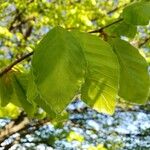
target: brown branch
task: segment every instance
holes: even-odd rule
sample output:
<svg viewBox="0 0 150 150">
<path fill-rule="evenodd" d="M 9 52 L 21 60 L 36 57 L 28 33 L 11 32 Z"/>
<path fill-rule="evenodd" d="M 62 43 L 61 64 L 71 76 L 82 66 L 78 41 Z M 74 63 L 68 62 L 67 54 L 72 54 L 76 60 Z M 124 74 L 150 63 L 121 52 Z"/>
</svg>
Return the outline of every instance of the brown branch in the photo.
<svg viewBox="0 0 150 150">
<path fill-rule="evenodd" d="M 19 116 L 15 119 L 12 119 L 11 122 L 10 122 L 0 129 L 0 135 L 1 137 L 1 132 L 5 132 L 5 130 L 8 130 L 12 128 L 13 126 L 19 124 L 22 120 L 23 122 L 24 117 L 28 116 L 22 111 Z"/>
<path fill-rule="evenodd" d="M 145 38 L 143 42 L 138 44 L 139 49 L 140 48 L 146 44 L 150 39 L 150 37 L 146 37 L 148 38 Z"/>
<path fill-rule="evenodd" d="M 113 22 L 107 25 L 100 28 L 96 30 L 91 31 L 88 33 L 99 33 L 103 32 L 103 30 L 109 27 L 122 21 L 123 21 L 123 18 L 120 18 L 120 19 Z"/>
<path fill-rule="evenodd" d="M 26 125 L 30 123 L 29 119 L 26 117 L 25 117 L 23 121 L 20 123 L 12 127 L 5 130 L 0 133 L 0 142 L 4 141 L 7 137 L 17 132 L 23 128 L 27 126 Z"/>
<path fill-rule="evenodd" d="M 17 10 L 16 8 L 16 14 L 14 18 L 10 24 L 10 25 L 8 29 L 10 32 L 13 28 L 14 23 L 18 20 L 20 20 L 21 16 L 20 18 L 22 12 L 19 12 L 18 8 Z"/>
<path fill-rule="evenodd" d="M 21 11 L 20 12 L 18 8 L 16 8 L 16 14 L 14 18 L 10 24 L 9 28 L 7 29 L 10 31 L 12 31 L 15 27 L 16 29 L 16 25 L 14 28 L 14 24 L 18 21 L 22 22 L 22 18 L 24 18 L 22 16 L 26 10 L 27 9 L 24 9 Z M 31 4 L 31 3 L 35 1 L 33 0 L 31 0 L 27 2 L 27 5 Z"/>
<path fill-rule="evenodd" d="M 33 29 L 33 25 L 30 25 L 26 31 L 24 35 L 24 39 L 27 40 L 27 39 L 31 34 Z"/>
<path fill-rule="evenodd" d="M 21 139 L 25 137 L 27 134 L 31 134 L 35 132 L 37 129 L 38 131 L 38 128 L 48 123 L 49 121 L 50 123 L 50 120 L 46 118 L 44 120 L 40 120 L 34 123 L 36 124 L 32 125 L 31 126 L 30 122 L 25 126 L 21 129 L 17 131 L 19 134 L 11 143 L 7 144 L 5 143 L 4 145 L 3 143 L 6 139 L 10 137 L 12 134 L 11 134 L 6 137 L 5 138 L 4 140 L 0 142 L 1 144 L 0 148 L 1 147 L 5 148 L 3 149 L 5 150 L 9 149 L 11 147 L 15 144 L 19 143 Z M 46 140 L 45 143 L 47 144 L 49 143 L 46 143 Z M 34 144 L 34 141 L 33 142 Z"/>
<path fill-rule="evenodd" d="M 22 129 L 23 127 L 24 129 L 25 124 L 23 123 L 27 117 L 27 115 L 22 111 L 19 116 L 15 119 L 14 119 L 6 125 L 0 130 L 0 143 L 2 143 L 2 142 L 13 134 L 15 133 L 13 132 L 15 132 Z"/>
<path fill-rule="evenodd" d="M 0 77 L 1 77 L 5 74 L 9 72 L 13 67 L 19 63 L 32 55 L 33 55 L 33 51 L 21 57 L 13 62 L 5 68 L 0 71 Z"/>
<path fill-rule="evenodd" d="M 122 8 L 123 8 L 129 4 L 130 3 L 126 3 L 120 6 L 117 6 L 117 7 L 107 12 L 107 15 L 111 15 L 109 14 L 113 13 L 118 10 Z"/>
<path fill-rule="evenodd" d="M 23 25 L 29 22 L 30 21 L 35 20 L 35 19 L 34 15 L 33 17 L 29 18 L 26 19 L 21 21 L 17 24 L 14 26 L 14 24 L 11 28 L 11 30 L 18 29 L 16 28 L 20 29 L 22 25 Z"/>
<path fill-rule="evenodd" d="M 29 53 L 16 60 L 9 65 L 5 68 L 0 71 L 0 77 L 1 77 L 5 74 L 9 72 L 13 67 L 25 59 L 31 56 L 32 54 L 33 56 L 33 51 Z M 122 21 L 123 19 L 122 18 L 118 20 L 107 25 L 102 27 L 102 28 L 88 32 L 91 33 L 98 33 L 103 32 L 103 30 L 113 25 Z"/>
<path fill-rule="evenodd" d="M 105 14 L 104 13 L 101 17 L 101 19 L 105 17 L 107 16 L 105 15 L 110 15 L 110 14 L 115 12 L 122 8 L 122 9 L 126 6 L 131 3 L 130 1 L 130 3 L 126 3 L 120 6 L 118 6 L 109 11 Z M 95 21 L 100 18 L 99 17 L 99 16 L 97 16 L 90 21 Z"/>
</svg>

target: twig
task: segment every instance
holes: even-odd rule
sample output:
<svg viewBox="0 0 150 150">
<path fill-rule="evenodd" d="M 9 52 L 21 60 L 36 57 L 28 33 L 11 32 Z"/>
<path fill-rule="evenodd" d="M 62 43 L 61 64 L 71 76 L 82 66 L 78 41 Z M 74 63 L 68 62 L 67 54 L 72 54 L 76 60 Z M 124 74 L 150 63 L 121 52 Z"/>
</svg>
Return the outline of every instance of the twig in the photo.
<svg viewBox="0 0 150 150">
<path fill-rule="evenodd" d="M 139 43 L 138 47 L 140 48 L 147 43 L 150 39 L 150 37 L 146 38 L 145 39 L 142 43 Z"/>
<path fill-rule="evenodd" d="M 5 74 L 9 72 L 13 67 L 25 59 L 31 56 L 32 54 L 33 56 L 33 51 L 31 52 L 16 60 L 11 64 L 7 66 L 7 67 L 0 71 L 0 77 L 1 77 Z M 117 23 L 122 21 L 123 19 L 122 18 L 120 19 L 105 26 L 99 29 L 88 32 L 90 33 L 96 33 L 101 32 L 105 29 Z"/>
<path fill-rule="evenodd" d="M 25 9 L 24 9 L 21 11 L 18 10 L 20 9 L 16 8 L 16 14 L 14 18 L 10 24 L 9 28 L 7 29 L 10 31 L 12 31 L 14 28 L 14 24 L 18 21 L 22 22 L 22 14 L 27 10 Z M 31 0 L 27 2 L 28 7 L 29 5 L 30 4 L 33 2 L 34 2 L 34 0 Z M 21 24 L 22 24 L 22 23 L 21 22 Z M 20 24 L 19 23 L 19 25 L 20 25 Z M 15 26 L 15 28 L 16 28 L 16 27 Z"/>
<path fill-rule="evenodd" d="M 105 29 L 109 27 L 122 21 L 123 21 L 123 18 L 120 18 L 120 19 L 113 22 L 107 25 L 100 28 L 96 30 L 91 31 L 88 33 L 100 33 Z"/>
<path fill-rule="evenodd" d="M 21 139 L 25 137 L 27 134 L 31 134 L 35 132 L 37 129 L 38 131 L 38 128 L 48 123 L 49 121 L 50 123 L 50 120 L 45 118 L 44 120 L 40 120 L 37 122 L 35 123 L 37 124 L 32 125 L 29 123 L 25 126 L 16 132 L 20 133 L 19 134 L 19 136 L 15 138 L 12 142 L 8 144 L 2 145 L 3 142 L 12 135 L 15 133 L 8 135 L 10 136 L 5 137 L 5 138 L 4 140 L 0 142 L 1 144 L 0 148 L 1 147 L 5 148 L 3 149 L 6 150 L 7 150 L 15 144 L 19 143 Z M 49 144 L 47 143 L 46 142 L 45 140 L 45 143 L 46 144 Z M 34 144 L 34 141 L 33 142 Z"/>
<path fill-rule="evenodd" d="M 35 20 L 35 17 L 30 17 L 32 18 L 28 18 L 19 22 L 18 24 L 14 26 L 12 24 L 10 31 L 15 29 L 18 28 L 19 28 L 23 25 L 30 21 Z"/>
<path fill-rule="evenodd" d="M 28 118 L 26 116 L 23 121 L 17 125 L 12 127 L 13 128 L 7 129 L 5 130 L 0 133 L 0 142 L 2 142 L 9 134 L 9 136 L 17 132 L 28 125 L 30 122 Z"/>
<path fill-rule="evenodd" d="M 113 9 L 108 12 L 107 11 L 107 15 L 111 15 L 109 14 L 113 13 L 118 10 L 122 8 L 123 8 L 129 4 L 130 3 L 126 3 L 120 6 L 117 6 L 117 7 Z"/>
<path fill-rule="evenodd" d="M 33 55 L 33 51 L 21 57 L 13 62 L 11 62 L 13 63 L 7 66 L 7 67 L 0 71 L 0 77 L 1 77 L 5 74 L 9 72 L 13 67 L 19 63 L 32 55 Z"/>
</svg>

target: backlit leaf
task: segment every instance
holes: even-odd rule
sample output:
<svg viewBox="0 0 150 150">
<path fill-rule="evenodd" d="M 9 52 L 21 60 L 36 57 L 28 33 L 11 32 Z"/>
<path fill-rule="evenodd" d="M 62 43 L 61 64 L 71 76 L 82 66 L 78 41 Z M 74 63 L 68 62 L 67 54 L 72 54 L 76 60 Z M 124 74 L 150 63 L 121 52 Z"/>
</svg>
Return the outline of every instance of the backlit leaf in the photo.
<svg viewBox="0 0 150 150">
<path fill-rule="evenodd" d="M 0 77 L 0 102 L 1 106 L 4 106 L 8 104 L 9 103 L 13 93 L 13 89 L 12 84 L 11 74 L 7 74 L 2 77 Z"/>
<path fill-rule="evenodd" d="M 87 104 L 91 106 L 98 111 L 106 113 L 111 114 L 114 112 L 116 97 L 118 90 L 118 79 L 119 71 L 117 58 L 112 50 L 110 45 L 96 36 L 84 33 L 74 32 L 73 34 L 77 37 L 80 42 L 81 40 L 81 45 L 83 49 L 88 65 L 88 70 L 85 83 L 82 87 L 81 92 L 81 97 Z"/>
<path fill-rule="evenodd" d="M 149 23 L 150 19 L 150 2 L 138 2 L 134 3 L 126 7 L 123 11 L 123 17 L 126 22 L 130 24 L 137 25 L 147 25 Z"/>
<path fill-rule="evenodd" d="M 120 79 L 119 84 L 120 82 L 119 96 L 120 96 L 126 100 L 137 103 L 142 104 L 143 104 L 146 102 L 148 94 L 149 88 L 149 83 L 148 66 L 145 60 L 140 54 L 138 51 L 139 50 L 135 48 L 127 42 L 117 38 L 116 39 L 112 39 L 111 42 L 113 49 L 117 56 L 120 64 Z"/>
<path fill-rule="evenodd" d="M 45 109 L 45 105 L 50 109 L 51 109 L 56 113 L 61 113 L 65 108 L 71 101 L 75 95 L 79 92 L 79 89 L 84 81 L 85 66 L 86 66 L 85 60 L 80 45 L 72 35 L 67 31 L 59 27 L 55 27 L 57 28 L 52 29 L 41 41 L 37 46 L 35 49 L 35 52 L 33 56 L 32 66 L 33 70 L 34 80 L 36 84 L 38 92 L 39 95 L 41 99 L 42 100 L 37 103 L 41 102 L 41 104 L 43 104 L 42 108 Z"/>
<path fill-rule="evenodd" d="M 14 97 L 13 95 L 12 102 L 14 102 L 16 105 L 19 104 L 19 106 L 23 107 L 26 112 L 30 115 L 33 115 L 35 110 L 33 105 L 28 101 L 26 96 L 27 88 L 27 76 L 23 74 L 21 74 L 17 73 L 19 74 L 14 74 L 13 79 Z"/>
<path fill-rule="evenodd" d="M 133 38 L 135 36 L 137 29 L 137 27 L 135 25 L 129 24 L 124 21 L 120 21 L 122 22 L 113 25 L 106 29 L 105 28 L 105 32 L 110 36 L 114 36 L 112 37 L 116 36 L 118 37 L 125 36 L 131 38 Z"/>
<path fill-rule="evenodd" d="M 44 109 L 47 113 L 48 115 L 51 119 L 56 118 L 56 114 L 57 115 L 51 108 L 48 103 L 41 98 L 38 92 L 37 87 L 34 81 L 34 78 L 31 70 L 30 75 L 28 81 L 27 97 L 28 102 L 29 100 L 33 105 L 37 105 L 36 104 L 40 107 Z"/>
</svg>

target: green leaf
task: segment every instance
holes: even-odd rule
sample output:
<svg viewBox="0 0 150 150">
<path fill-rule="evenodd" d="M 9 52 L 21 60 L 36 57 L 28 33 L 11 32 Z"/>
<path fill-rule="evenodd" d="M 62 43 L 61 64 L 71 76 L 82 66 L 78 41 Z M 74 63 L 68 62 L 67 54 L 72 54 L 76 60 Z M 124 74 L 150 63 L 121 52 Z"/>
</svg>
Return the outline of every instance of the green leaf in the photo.
<svg viewBox="0 0 150 150">
<path fill-rule="evenodd" d="M 150 0 L 141 0 L 141 2 L 150 2 Z"/>
<path fill-rule="evenodd" d="M 141 0 L 141 2 L 150 2 L 150 0 Z"/>
<path fill-rule="evenodd" d="M 32 70 L 31 70 L 29 74 L 28 82 L 27 93 L 27 100 L 33 104 L 35 105 L 34 99 L 35 101 L 36 97 L 38 97 L 38 93 L 36 85 L 34 81 Z"/>
<path fill-rule="evenodd" d="M 117 35 L 118 37 L 122 36 L 126 36 L 130 38 L 133 38 L 135 35 L 137 30 L 136 26 L 135 26 L 131 24 L 127 24 L 127 23 L 123 21 L 119 23 L 114 27 L 114 28 L 112 32 L 112 35 Z"/>
<path fill-rule="evenodd" d="M 118 90 L 118 80 L 119 70 L 117 58 L 111 48 L 111 46 L 104 41 L 99 38 L 99 37 L 85 33 L 73 32 L 73 33 L 78 39 L 81 43 L 82 48 L 84 52 L 84 54 L 88 64 L 88 71 L 86 75 L 86 80 L 81 90 L 81 97 L 85 102 L 86 103 L 91 106 L 98 111 L 106 113 L 111 114 L 114 112 L 116 97 Z"/>
<path fill-rule="evenodd" d="M 74 37 L 67 31 L 66 30 L 59 27 L 55 27 L 57 28 L 52 29 L 41 41 L 37 46 L 35 49 L 35 52 L 33 56 L 32 65 L 34 80 L 36 84 L 39 96 L 40 96 L 40 101 L 37 103 L 41 102 L 42 106 L 41 106 L 45 111 L 45 107 L 46 105 L 48 109 L 52 110 L 56 113 L 61 113 L 71 101 L 76 94 L 78 93 L 81 86 L 84 81 L 85 68 L 86 66 L 85 59 L 81 49 L 80 45 Z"/>
<path fill-rule="evenodd" d="M 147 25 L 149 23 L 150 19 L 150 2 L 137 2 L 135 3 L 134 3 L 126 7 L 123 11 L 123 17 L 125 21 L 126 22 L 130 24 L 137 25 Z"/>
<path fill-rule="evenodd" d="M 33 104 L 33 105 L 37 105 L 36 104 L 40 107 L 42 108 L 47 112 L 51 119 L 56 118 L 56 114 L 57 115 L 51 108 L 48 103 L 41 98 L 38 92 L 36 84 L 35 84 L 32 70 L 31 70 L 28 82 L 27 96 L 27 100 Z"/>
<path fill-rule="evenodd" d="M 25 111 L 26 111 L 28 115 L 32 116 L 33 115 L 35 111 L 35 107 L 28 101 L 26 96 L 28 79 L 27 78 L 28 76 L 24 74 L 17 73 L 13 75 L 13 81 L 14 95 L 12 99 L 12 103 L 13 102 L 17 105 L 23 107 Z"/>
<path fill-rule="evenodd" d="M 128 101 L 137 103 L 142 104 L 143 104 L 146 102 L 148 94 L 149 88 L 149 82 L 148 67 L 147 63 L 144 58 L 140 55 L 139 51 L 127 42 L 117 38 L 115 39 L 116 38 L 112 39 L 110 43 L 112 44 L 113 49 L 117 56 L 120 64 L 120 78 L 119 85 L 120 83 L 119 96 L 121 97 Z"/>
<path fill-rule="evenodd" d="M 11 78 L 11 74 L 7 74 L 2 77 L 0 77 L 0 103 L 2 107 L 7 105 L 9 103 L 13 93 L 13 90 Z"/>
<path fill-rule="evenodd" d="M 56 110 L 52 108 L 49 104 L 50 103 L 48 103 L 38 95 L 34 100 L 39 106 L 45 110 L 46 113 L 47 111 L 47 115 L 52 119 L 56 119 L 58 115 L 54 110 Z M 58 103 L 58 105 L 59 105 L 59 104 Z M 61 115 L 61 114 L 60 113 L 60 115 Z"/>
<path fill-rule="evenodd" d="M 34 106 L 30 103 L 27 100 L 26 94 L 27 86 L 28 75 L 23 73 L 13 71 L 7 74 L 0 78 L 0 92 L 1 106 L 4 106 L 8 104 L 8 103 L 12 103 L 17 106 L 20 107 L 24 108 L 24 110 L 28 113 L 26 114 L 32 115 L 34 112 Z"/>
</svg>

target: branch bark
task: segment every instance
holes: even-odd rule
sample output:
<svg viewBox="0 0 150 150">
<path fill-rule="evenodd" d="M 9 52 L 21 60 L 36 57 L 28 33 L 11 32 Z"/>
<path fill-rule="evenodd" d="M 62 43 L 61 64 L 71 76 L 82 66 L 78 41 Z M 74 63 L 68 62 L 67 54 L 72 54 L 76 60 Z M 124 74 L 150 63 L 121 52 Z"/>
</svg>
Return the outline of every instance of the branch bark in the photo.
<svg viewBox="0 0 150 150">
<path fill-rule="evenodd" d="M 3 131 L 0 133 L 0 143 L 1 143 L 6 139 L 7 139 L 8 136 L 10 136 L 15 133 L 27 126 L 30 122 L 28 118 L 26 116 L 23 121 L 17 125 L 16 125 L 12 127 L 11 125 L 11 127 L 7 129 L 7 128 Z"/>
<path fill-rule="evenodd" d="M 21 57 L 13 62 L 11 63 L 13 64 L 8 65 L 8 66 L 0 71 L 0 77 L 1 77 L 5 74 L 9 72 L 13 67 L 19 63 L 32 55 L 33 55 L 33 51 Z"/>
<path fill-rule="evenodd" d="M 128 5 L 130 3 L 126 3 L 120 6 L 117 6 L 117 7 L 113 9 L 108 12 L 107 11 L 107 15 L 111 15 L 109 14 L 113 13 L 122 8 L 122 9 Z"/>
<path fill-rule="evenodd" d="M 3 150 L 8 150 L 10 148 L 15 144 L 19 143 L 21 139 L 25 137 L 27 134 L 31 134 L 35 132 L 34 131 L 38 130 L 38 128 L 44 125 L 49 122 L 50 122 L 50 120 L 46 118 L 43 120 L 35 121 L 34 125 L 33 123 L 32 125 L 31 122 L 29 122 L 25 125 L 23 127 L 22 124 L 24 123 L 22 121 L 19 125 L 19 126 L 23 128 L 18 128 L 18 124 L 17 126 L 13 127 L 16 129 L 19 129 L 15 132 L 14 133 L 14 129 L 12 128 L 9 130 L 12 132 L 8 132 L 10 133 L 6 136 L 4 136 L 2 140 L 0 140 L 1 145 L 0 147 L 2 147 L 5 149 Z M 11 143 L 7 144 L 8 143 L 3 144 L 3 142 L 7 139 L 16 132 L 20 133 L 19 134 Z M 43 141 L 39 141 L 42 142 L 44 145 L 44 142 Z M 47 143 L 46 142 L 45 140 L 45 143 L 46 144 L 49 144 Z M 26 116 L 25 118 L 27 118 Z M 34 144 L 34 141 L 33 142 Z"/>
<path fill-rule="evenodd" d="M 103 32 L 103 30 L 109 27 L 122 21 L 123 21 L 123 18 L 121 18 L 107 25 L 100 28 L 96 30 L 91 31 L 88 33 L 99 33 Z"/>
<path fill-rule="evenodd" d="M 149 40 L 150 42 L 150 37 L 146 38 L 142 43 L 139 43 L 138 47 L 140 48 L 145 45 Z"/>
</svg>

